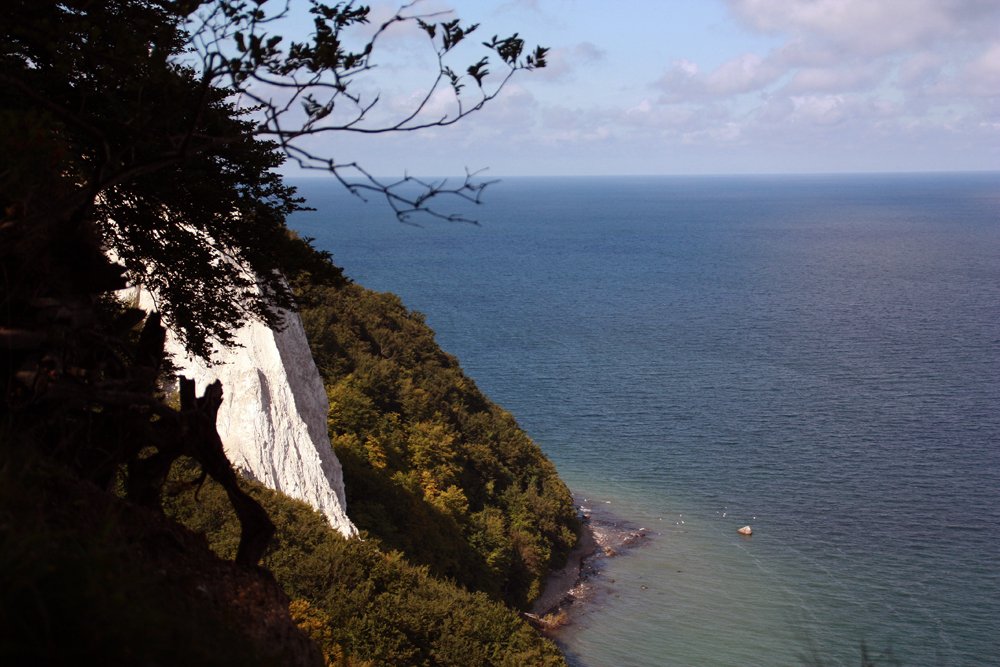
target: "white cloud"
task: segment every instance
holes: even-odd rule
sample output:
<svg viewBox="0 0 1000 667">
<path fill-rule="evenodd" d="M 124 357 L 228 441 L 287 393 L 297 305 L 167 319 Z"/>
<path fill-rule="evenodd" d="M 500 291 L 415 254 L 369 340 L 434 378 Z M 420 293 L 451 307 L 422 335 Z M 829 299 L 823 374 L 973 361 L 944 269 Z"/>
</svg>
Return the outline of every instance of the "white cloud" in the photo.
<svg viewBox="0 0 1000 667">
<path fill-rule="evenodd" d="M 577 110 L 573 110 L 563 106 L 552 106 L 545 109 L 542 114 L 542 124 L 544 128 L 565 131 L 580 129 L 583 125 L 583 114 Z"/>
<path fill-rule="evenodd" d="M 509 83 L 497 97 L 468 119 L 479 126 L 492 128 L 496 130 L 504 130 L 508 128 L 529 128 L 534 122 L 534 111 L 537 107 L 537 102 L 532 94 L 522 86 L 516 83 Z"/>
<path fill-rule="evenodd" d="M 654 86 L 665 91 L 664 102 L 674 102 L 699 99 L 709 97 L 726 97 L 759 90 L 776 81 L 784 74 L 784 70 L 773 65 L 758 55 L 748 52 L 727 61 L 708 74 L 704 73 L 697 64 L 685 59 L 673 61 L 667 72 Z"/>
<path fill-rule="evenodd" d="M 744 93 L 759 89 L 775 81 L 783 75 L 783 70 L 769 63 L 755 53 L 745 53 L 722 64 L 706 77 L 704 84 L 706 90 L 712 94 L 725 96 Z"/>
<path fill-rule="evenodd" d="M 859 122 L 868 125 L 869 129 L 883 128 L 885 122 L 895 123 L 895 119 L 901 112 L 900 107 L 891 101 L 882 98 L 840 94 L 821 94 L 817 95 L 794 95 L 770 100 L 759 108 L 751 123 L 758 127 L 768 127 L 784 130 L 797 126 L 810 127 L 832 126 Z"/>
<path fill-rule="evenodd" d="M 625 115 L 645 115 L 650 113 L 653 108 L 651 103 L 648 99 L 644 99 L 639 105 L 626 110 Z"/>
<path fill-rule="evenodd" d="M 963 85 L 966 94 L 978 97 L 987 97 L 1000 96 L 1000 42 L 994 42 L 976 58 L 966 63 L 960 75 Z"/>
<path fill-rule="evenodd" d="M 661 51 L 640 43 L 616 43 L 607 36 L 608 27 L 578 31 L 567 9 L 557 31 L 552 1 L 517 0 L 503 12 L 533 8 L 558 37 L 546 69 L 513 78 L 511 87 L 480 112 L 451 128 L 381 139 L 388 165 L 405 150 L 414 151 L 413 165 L 439 155 L 443 164 L 489 165 L 498 173 L 573 173 L 590 169 L 634 173 L 663 171 L 773 171 L 995 168 L 1000 140 L 1000 0 L 722 0 L 730 9 L 730 21 L 713 24 L 717 34 L 726 33 L 726 43 L 712 41 L 718 34 L 680 44 Z M 430 82 L 417 76 L 436 69 L 423 33 L 395 34 L 385 45 L 396 52 L 373 73 L 384 94 L 382 106 L 386 116 L 415 103 L 409 92 Z M 432 98 L 426 117 L 454 110 L 454 99 L 447 89 Z M 575 19 L 591 11 L 569 1 L 576 7 Z M 454 55 L 456 70 L 463 70 L 461 53 Z M 648 57 L 652 52 L 662 53 L 659 62 Z"/>
<path fill-rule="evenodd" d="M 850 110 L 851 102 L 840 95 L 828 95 L 824 96 L 792 97 L 793 109 L 793 117 L 807 121 L 813 124 L 827 125 L 838 124 L 844 121 Z"/>
<path fill-rule="evenodd" d="M 615 122 L 620 125 L 633 128 L 651 128 L 663 130 L 672 129 L 680 127 L 690 126 L 696 118 L 697 114 L 695 110 L 690 108 L 670 107 L 655 106 L 650 100 L 644 99 L 640 104 L 625 111 L 616 117 Z"/>
<path fill-rule="evenodd" d="M 428 36 L 413 19 L 395 22 L 379 35 L 377 49 L 382 52 L 404 52 L 416 48 L 429 48 Z M 400 5 L 392 2 L 381 1 L 370 4 L 367 23 L 357 25 L 344 35 L 347 40 L 369 40 L 400 11 Z M 405 17 L 426 17 L 426 21 L 434 23 L 454 19 L 455 15 L 450 7 L 437 0 L 419 2 L 408 10 L 401 13 Z"/>
<path fill-rule="evenodd" d="M 518 7 L 537 12 L 541 11 L 538 0 L 513 0 L 506 3 L 500 7 L 501 10 L 513 7 Z"/>
<path fill-rule="evenodd" d="M 777 65 L 789 68 L 806 67 L 828 67 L 835 66 L 843 61 L 843 53 L 839 50 L 823 44 L 814 39 L 807 39 L 802 36 L 794 36 L 789 38 L 768 57 Z"/>
<path fill-rule="evenodd" d="M 546 145 L 561 144 L 576 144 L 612 138 L 625 141 L 632 137 L 638 138 L 669 135 L 678 136 L 683 132 L 693 132 L 705 128 L 708 114 L 698 113 L 695 109 L 659 106 L 648 98 L 629 108 L 610 108 L 571 109 L 564 106 L 548 107 L 542 111 L 544 136 L 542 140 Z"/>
<path fill-rule="evenodd" d="M 933 128 L 953 133 L 976 127 L 978 132 L 989 132 L 1000 115 L 1000 0 L 724 0 L 739 23 L 750 31 L 779 37 L 780 42 L 765 55 L 745 51 L 708 72 L 688 58 L 674 59 L 662 77 L 651 85 L 663 93 L 653 108 L 633 108 L 624 123 L 662 121 L 665 109 L 693 113 L 702 126 L 685 129 L 686 141 L 731 143 L 761 141 L 796 128 L 803 132 L 844 132 L 847 127 L 860 136 L 897 136 Z"/>
<path fill-rule="evenodd" d="M 886 67 L 883 63 L 875 62 L 841 67 L 819 68 L 803 68 L 798 70 L 786 88 L 787 92 L 845 92 L 869 89 L 877 85 L 886 76 Z"/>
<path fill-rule="evenodd" d="M 899 67 L 898 76 L 900 83 L 909 86 L 917 85 L 937 75 L 945 60 L 942 54 L 929 51 L 921 51 L 907 58 Z"/>
<path fill-rule="evenodd" d="M 735 15 L 747 25 L 762 32 L 795 35 L 808 35 L 836 45 L 855 54 L 871 56 L 880 55 L 902 49 L 927 47 L 939 40 L 947 40 L 983 34 L 983 22 L 995 21 L 1000 12 L 1000 5 L 992 0 L 726 0 Z"/>
<path fill-rule="evenodd" d="M 788 93 L 851 92 L 895 86 L 901 95 L 914 99 L 936 96 L 941 104 L 946 96 L 996 96 L 995 69 L 998 50 L 997 29 L 1000 24 L 1000 3 L 995 0 L 725 0 L 738 21 L 752 30 L 782 36 L 786 41 L 769 55 L 764 64 L 792 69 L 795 73 L 788 87 Z"/>
<path fill-rule="evenodd" d="M 420 103 L 425 104 L 419 113 L 417 120 L 424 122 L 428 122 L 456 115 L 458 111 L 457 102 L 451 89 L 439 89 L 428 95 L 428 90 L 419 90 L 406 94 L 396 96 L 389 100 L 388 108 L 396 118 L 402 118 L 407 116 L 420 108 Z"/>
<path fill-rule="evenodd" d="M 681 144 L 691 144 L 710 143 L 715 145 L 736 143 L 741 138 L 743 131 L 743 127 L 740 123 L 732 122 L 728 122 L 707 128 L 682 134 L 681 139 Z"/>
<path fill-rule="evenodd" d="M 704 76 L 697 64 L 685 59 L 673 61 L 667 72 L 652 86 L 665 92 L 661 101 L 669 103 L 681 102 L 702 97 L 702 87 Z"/>
<path fill-rule="evenodd" d="M 572 47 L 563 47 L 551 49 L 548 53 L 546 59 L 546 67 L 538 71 L 535 76 L 548 82 L 572 80 L 577 69 L 581 67 L 592 66 L 605 58 L 605 52 L 590 42 L 582 42 Z"/>
<path fill-rule="evenodd" d="M 677 72 L 681 73 L 687 77 L 693 77 L 701 73 L 701 71 L 697 64 L 687 60 L 688 59 L 682 59 L 673 62 L 672 65 Z"/>
</svg>

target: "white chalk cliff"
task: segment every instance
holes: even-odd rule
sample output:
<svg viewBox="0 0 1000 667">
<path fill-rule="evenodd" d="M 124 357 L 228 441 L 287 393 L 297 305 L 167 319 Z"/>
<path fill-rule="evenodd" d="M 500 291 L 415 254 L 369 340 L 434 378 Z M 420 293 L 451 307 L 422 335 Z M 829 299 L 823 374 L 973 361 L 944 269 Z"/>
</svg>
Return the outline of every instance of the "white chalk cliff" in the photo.
<svg viewBox="0 0 1000 667">
<path fill-rule="evenodd" d="M 235 342 L 242 347 L 216 350 L 214 365 L 208 366 L 199 359 L 190 357 L 176 337 L 168 331 L 166 350 L 180 370 L 178 374 L 195 380 L 198 393 L 217 379 L 223 383 L 223 400 L 216 425 L 228 457 L 236 469 L 246 476 L 296 499 L 306 502 L 326 516 L 333 527 L 347 537 L 357 534 L 357 529 L 347 516 L 342 468 L 331 447 L 327 426 L 329 404 L 324 385 L 312 357 L 301 320 L 296 313 L 284 313 L 287 328 L 277 333 L 259 322 L 252 322 L 235 333 Z M 155 310 L 154 298 L 142 289 L 139 295 L 139 308 Z"/>
</svg>

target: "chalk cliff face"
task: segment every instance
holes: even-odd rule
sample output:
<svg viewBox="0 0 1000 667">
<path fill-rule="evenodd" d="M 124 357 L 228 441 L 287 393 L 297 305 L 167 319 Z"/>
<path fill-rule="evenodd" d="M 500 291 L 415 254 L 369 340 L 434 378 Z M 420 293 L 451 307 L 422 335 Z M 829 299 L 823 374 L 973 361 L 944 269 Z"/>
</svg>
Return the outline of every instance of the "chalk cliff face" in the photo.
<svg viewBox="0 0 1000 667">
<path fill-rule="evenodd" d="M 278 333 L 255 321 L 236 332 L 235 340 L 241 347 L 217 350 L 214 366 L 209 367 L 200 360 L 190 358 L 175 336 L 168 332 L 167 351 L 180 369 L 178 374 L 195 380 L 198 393 L 217 379 L 222 382 L 224 395 L 217 422 L 217 427 L 227 455 L 235 468 L 247 476 L 287 495 L 306 502 L 327 516 L 332 526 L 345 536 L 355 535 L 358 531 L 347 516 L 342 469 L 330 445 L 327 427 L 329 404 L 322 380 L 314 363 L 300 317 L 294 313 L 285 313 L 286 328 Z M 148 310 L 156 309 L 151 294 L 142 290 L 138 306 Z"/>
</svg>

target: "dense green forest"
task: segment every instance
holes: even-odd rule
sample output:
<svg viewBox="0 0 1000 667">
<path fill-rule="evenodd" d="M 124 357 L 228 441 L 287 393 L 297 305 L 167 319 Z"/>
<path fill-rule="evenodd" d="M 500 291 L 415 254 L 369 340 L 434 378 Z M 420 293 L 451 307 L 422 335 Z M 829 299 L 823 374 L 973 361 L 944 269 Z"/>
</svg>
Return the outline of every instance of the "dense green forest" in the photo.
<svg viewBox="0 0 1000 667">
<path fill-rule="evenodd" d="M 351 171 L 403 217 L 447 192 L 433 185 L 408 199 L 414 179 L 384 185 L 356 166 L 311 153 L 306 140 L 317 133 L 406 131 L 452 124 L 494 97 L 514 72 L 544 66 L 544 48 L 527 55 L 518 36 L 478 43 L 488 54 L 465 69 L 450 53 L 476 26 L 400 13 L 366 35 L 367 6 L 310 2 L 305 18 L 316 27 L 303 41 L 286 42 L 274 30 L 298 3 L 232 0 L 8 0 L 0 25 L 0 181 L 0 665 L 559 665 L 563 658 L 518 616 L 574 542 L 576 523 L 568 492 L 549 463 L 508 414 L 486 400 L 450 357 L 437 348 L 431 331 L 394 297 L 366 292 L 286 227 L 285 217 L 303 205 L 274 169 L 287 160 L 326 170 L 335 182 Z M 178 391 L 168 390 L 171 365 L 163 350 L 167 327 L 196 355 L 209 360 L 214 345 L 233 345 L 233 331 L 251 321 L 279 328 L 288 310 L 300 307 L 331 399 L 330 444 L 343 459 L 351 513 L 365 539 L 346 540 L 303 504 L 239 479 L 226 457 L 215 423 L 228 388 L 180 380 Z M 353 78 L 374 68 L 373 52 L 387 25 L 410 22 L 425 36 L 438 64 L 432 83 L 469 102 L 450 117 L 416 120 L 426 101 L 384 126 L 365 124 L 371 106 L 352 87 Z M 157 312 L 147 313 L 114 297 L 128 285 L 142 285 L 158 294 Z M 475 200 L 482 188 L 468 180 L 450 193 Z M 363 46 L 355 53 L 345 47 L 346 33 L 361 28 Z M 282 85 L 295 103 L 260 95 Z M 486 81 L 489 56 L 503 73 Z M 355 117 L 333 123 L 333 105 Z"/>
<path fill-rule="evenodd" d="M 417 665 L 482 666 L 553 666 L 566 664 L 555 646 L 540 636 L 514 611 L 482 592 L 472 593 L 452 581 L 432 576 L 426 567 L 412 565 L 402 552 L 385 550 L 376 538 L 346 540 L 330 527 L 324 517 L 305 504 L 253 483 L 246 483 L 252 495 L 261 502 L 279 528 L 261 564 L 270 570 L 292 600 L 290 607 L 294 620 L 319 644 L 329 663 L 405 667 Z M 192 490 L 174 497 L 165 504 L 169 514 L 208 536 L 214 550 L 225 558 L 234 556 L 239 538 L 239 526 L 220 487 L 211 483 L 194 501 Z M 193 480 L 197 471 L 181 467 L 177 480 Z"/>
<path fill-rule="evenodd" d="M 254 483 L 245 483 L 253 496 L 264 505 L 278 529 L 262 561 L 292 598 L 293 616 L 333 661 L 347 656 L 357 664 L 400 665 L 563 665 L 561 655 L 514 613 L 540 594 L 544 577 L 552 568 L 561 566 L 577 538 L 578 524 L 569 492 L 552 465 L 507 412 L 487 399 L 463 373 L 456 359 L 441 350 L 421 315 L 408 311 L 396 295 L 374 292 L 339 278 L 339 270 L 327 263 L 323 281 L 314 277 L 326 258 L 303 242 L 293 243 L 286 264 L 303 305 L 301 316 L 331 401 L 329 422 L 332 444 L 344 468 L 349 514 L 365 539 L 345 540 L 308 506 Z M 197 495 L 190 488 L 198 469 L 189 462 L 177 465 L 173 481 L 186 492 L 166 499 L 166 512 L 194 530 L 206 534 L 218 555 L 232 559 L 239 541 L 239 525 L 219 485 L 211 485 Z"/>
<path fill-rule="evenodd" d="M 306 287 L 301 292 L 308 307 L 301 312 L 308 337 L 327 387 L 331 405 L 329 422 L 333 445 L 344 469 L 349 514 L 356 525 L 438 576 L 452 578 L 463 585 L 522 609 L 541 592 L 542 580 L 551 569 L 562 564 L 576 540 L 575 514 L 567 487 L 558 478 L 554 468 L 508 412 L 487 400 L 460 368 L 456 359 L 440 350 L 422 316 L 408 311 L 394 294 L 372 292 L 352 283 L 341 287 Z"/>
<path fill-rule="evenodd" d="M 485 398 L 462 372 L 456 359 L 439 349 L 421 315 L 409 312 L 395 295 L 372 292 L 344 279 L 325 257 L 292 236 L 283 260 L 304 305 L 302 316 L 331 400 L 329 421 L 332 443 L 344 465 L 349 513 L 365 539 L 345 539 L 309 506 L 244 479 L 240 486 L 262 505 L 277 529 L 260 563 L 289 597 L 292 618 L 320 647 L 329 665 L 564 665 L 557 648 L 534 631 L 518 614 L 537 595 L 546 572 L 562 563 L 575 542 L 578 526 L 569 493 L 550 463 L 509 414 Z M 39 656 L 85 662 L 115 655 L 126 665 L 152 660 L 168 664 L 254 664 L 261 656 L 217 610 L 194 607 L 183 591 L 165 584 L 180 575 L 142 550 L 143 536 L 120 524 L 144 509 L 125 505 L 125 468 L 106 493 L 92 486 L 82 492 L 73 472 L 32 450 L 3 448 L 3 494 L 0 515 L 0 554 L 6 590 L 0 609 L 0 657 L 16 662 Z M 174 463 L 162 495 L 163 511 L 195 533 L 176 537 L 179 527 L 162 529 L 185 544 L 183 560 L 199 549 L 199 533 L 221 559 L 235 558 L 242 528 L 223 488 L 210 479 L 202 485 L 200 464 L 183 457 Z M 137 332 L 121 340 L 123 350 L 139 345 Z M 102 311 L 112 319 L 127 311 L 124 306 Z M 186 636 L 183 651 L 168 638 Z"/>
</svg>

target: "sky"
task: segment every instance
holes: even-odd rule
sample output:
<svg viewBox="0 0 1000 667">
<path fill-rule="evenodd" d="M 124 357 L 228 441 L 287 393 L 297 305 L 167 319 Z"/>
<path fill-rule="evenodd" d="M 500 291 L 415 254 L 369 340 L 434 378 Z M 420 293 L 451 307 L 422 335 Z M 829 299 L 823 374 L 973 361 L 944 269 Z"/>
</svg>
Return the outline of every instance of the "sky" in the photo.
<svg viewBox="0 0 1000 667">
<path fill-rule="evenodd" d="M 487 168 L 487 176 L 847 173 L 1000 170 L 1000 0 L 507 0 L 424 0 L 407 10 L 411 14 L 439 14 L 426 20 L 439 22 L 454 17 L 481 27 L 446 61 L 458 72 L 487 54 L 481 41 L 517 32 L 530 48 L 537 44 L 550 48 L 547 68 L 517 72 L 485 107 L 451 127 L 384 135 L 333 133 L 310 146 L 342 163 L 356 161 L 376 175 L 452 176 Z M 375 49 L 376 68 L 353 83 L 366 100 L 380 99 L 369 119 L 373 126 L 404 114 L 427 92 L 438 66 L 426 36 L 415 24 L 396 26 L 381 36 Z M 454 113 L 454 97 L 445 89 L 431 96 L 424 118 Z M 372 2 L 372 23 L 375 27 L 395 12 L 397 4 Z M 494 55 L 485 87 L 496 86 L 501 68 Z M 477 86 L 470 80 L 462 95 L 469 104 Z M 292 0 L 295 14 L 306 7 L 304 0 Z"/>
</svg>

